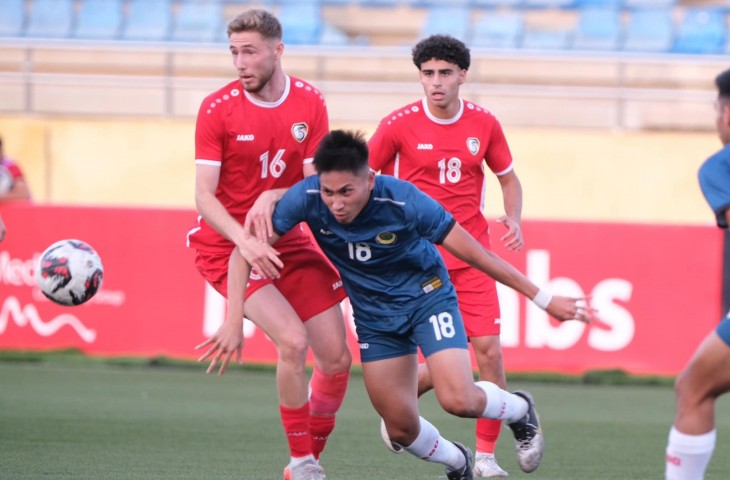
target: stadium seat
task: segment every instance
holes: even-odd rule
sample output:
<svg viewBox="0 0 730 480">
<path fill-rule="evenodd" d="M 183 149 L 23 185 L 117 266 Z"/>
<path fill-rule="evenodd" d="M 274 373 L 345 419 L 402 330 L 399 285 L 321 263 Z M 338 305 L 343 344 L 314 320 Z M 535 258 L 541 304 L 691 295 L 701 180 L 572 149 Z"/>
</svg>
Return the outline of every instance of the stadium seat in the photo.
<svg viewBox="0 0 730 480">
<path fill-rule="evenodd" d="M 82 4 L 72 33 L 72 37 L 82 39 L 114 39 L 118 37 L 122 20 L 123 9 L 122 0 L 84 0 Z"/>
<path fill-rule="evenodd" d="M 471 2 L 472 8 L 479 9 L 490 9 L 506 7 L 509 8 L 520 8 L 524 5 L 524 0 L 472 0 Z"/>
<path fill-rule="evenodd" d="M 122 31 L 121 38 L 126 40 L 149 41 L 160 41 L 167 40 L 169 36 L 172 16 L 171 0 L 129 0 L 127 19 L 123 26 Z"/>
<path fill-rule="evenodd" d="M 575 0 L 574 8 L 578 9 L 593 8 L 616 9 L 620 9 L 623 3 L 622 0 Z"/>
<path fill-rule="evenodd" d="M 623 5 L 625 9 L 652 9 L 667 8 L 671 8 L 677 5 L 678 0 L 623 0 Z"/>
<path fill-rule="evenodd" d="M 526 27 L 524 31 L 521 48 L 523 49 L 536 50 L 563 50 L 568 48 L 571 38 L 571 31 L 566 29 L 558 29 L 550 30 L 542 28 L 528 28 Z"/>
<path fill-rule="evenodd" d="M 428 10 L 421 33 L 421 38 L 436 34 L 447 34 L 464 42 L 468 42 L 470 38 L 471 13 L 469 8 L 463 7 L 433 7 Z"/>
<path fill-rule="evenodd" d="M 0 3 L 0 37 L 12 37 L 19 36 L 23 30 L 25 22 L 25 0 L 5 0 Z"/>
<path fill-rule="evenodd" d="M 674 27 L 671 10 L 667 9 L 642 9 L 632 11 L 627 25 L 622 47 L 624 51 L 645 52 L 666 52 L 670 50 L 672 46 L 672 39 Z"/>
<path fill-rule="evenodd" d="M 474 24 L 470 45 L 474 47 L 499 48 L 517 48 L 524 28 L 524 17 L 522 12 L 517 10 L 510 10 L 508 11 L 490 11 L 484 12 L 480 18 Z"/>
<path fill-rule="evenodd" d="M 621 20 L 619 11 L 611 8 L 587 7 L 579 10 L 578 15 L 578 21 L 573 42 L 572 48 L 582 50 L 618 50 L 621 31 Z"/>
<path fill-rule="evenodd" d="M 325 45 L 336 45 L 338 46 L 347 45 L 351 43 L 346 33 L 339 28 L 331 24 L 324 22 L 320 39 L 320 44 Z"/>
<path fill-rule="evenodd" d="M 289 3 L 282 3 L 278 17 L 282 25 L 283 31 L 283 43 L 293 45 L 308 45 L 319 44 L 324 26 L 324 22 L 322 14 L 322 8 L 319 2 L 293 2 Z"/>
<path fill-rule="evenodd" d="M 222 23 L 223 9 L 222 4 L 216 1 L 204 1 L 206 2 L 184 3 L 179 6 L 179 10 L 172 23 L 172 28 L 170 38 L 173 41 L 190 42 L 214 42 L 218 36 L 221 29 L 224 29 Z"/>
<path fill-rule="evenodd" d="M 574 0 L 525 0 L 522 8 L 533 9 L 544 9 L 559 8 L 568 9 L 573 8 L 574 4 Z"/>
<path fill-rule="evenodd" d="M 723 10 L 707 8 L 687 8 L 677 29 L 675 41 L 672 50 L 676 53 L 699 54 L 715 54 L 723 52 L 725 41 L 725 15 Z"/>
<path fill-rule="evenodd" d="M 25 33 L 28 37 L 51 38 L 65 38 L 69 36 L 74 18 L 74 4 L 73 0 L 34 0 L 31 5 L 31 9 L 28 24 Z"/>
</svg>

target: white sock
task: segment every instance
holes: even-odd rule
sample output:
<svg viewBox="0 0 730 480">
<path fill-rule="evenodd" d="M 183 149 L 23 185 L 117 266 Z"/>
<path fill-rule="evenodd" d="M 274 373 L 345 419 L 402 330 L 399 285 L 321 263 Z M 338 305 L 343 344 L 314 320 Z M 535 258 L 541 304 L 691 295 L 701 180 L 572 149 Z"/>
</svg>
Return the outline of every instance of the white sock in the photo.
<svg viewBox="0 0 730 480">
<path fill-rule="evenodd" d="M 480 381 L 475 384 L 485 392 L 487 399 L 486 408 L 482 414 L 482 418 L 503 420 L 509 423 L 522 419 L 526 415 L 528 408 L 527 401 L 521 397 L 508 392 L 502 389 L 493 383 L 485 381 Z"/>
<path fill-rule="evenodd" d="M 702 480 L 706 469 L 711 459 L 716 442 L 716 429 L 702 435 L 690 435 L 681 433 L 673 425 L 669 434 L 668 444 L 666 450 L 666 459 L 665 480 Z"/>
<path fill-rule="evenodd" d="M 454 469 L 462 468 L 465 464 L 465 457 L 461 450 L 448 440 L 442 437 L 436 427 L 422 417 L 420 417 L 420 432 L 418 436 L 411 445 L 402 447 L 409 453 L 428 462 L 439 463 Z"/>
<path fill-rule="evenodd" d="M 289 466 L 294 467 L 304 463 L 313 462 L 315 461 L 314 456 L 310 454 L 303 457 L 290 457 L 290 461 Z"/>
</svg>

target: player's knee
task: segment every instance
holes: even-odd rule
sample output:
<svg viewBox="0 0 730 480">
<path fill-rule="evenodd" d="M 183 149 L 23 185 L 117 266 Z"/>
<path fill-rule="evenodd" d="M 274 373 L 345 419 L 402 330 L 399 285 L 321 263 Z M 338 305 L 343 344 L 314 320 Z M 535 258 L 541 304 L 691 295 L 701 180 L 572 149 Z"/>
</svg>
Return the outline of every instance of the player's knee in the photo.
<svg viewBox="0 0 730 480">
<path fill-rule="evenodd" d="M 305 362 L 308 350 L 308 343 L 306 335 L 303 330 L 301 333 L 297 332 L 293 332 L 284 338 L 280 339 L 277 343 L 279 359 L 289 363 L 303 363 Z"/>
<path fill-rule="evenodd" d="M 439 398 L 439 401 L 442 407 L 446 412 L 459 417 L 474 417 L 476 416 L 473 403 L 468 395 L 456 395 L 450 392 L 450 394 Z"/>
</svg>

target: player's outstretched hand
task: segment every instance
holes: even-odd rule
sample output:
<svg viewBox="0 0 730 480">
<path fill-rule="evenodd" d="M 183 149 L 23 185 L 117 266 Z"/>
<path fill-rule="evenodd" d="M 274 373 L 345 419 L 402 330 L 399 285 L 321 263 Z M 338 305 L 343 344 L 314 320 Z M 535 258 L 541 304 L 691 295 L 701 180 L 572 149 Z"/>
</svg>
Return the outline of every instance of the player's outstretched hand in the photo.
<svg viewBox="0 0 730 480">
<path fill-rule="evenodd" d="M 281 196 L 275 191 L 268 190 L 261 193 L 248 212 L 243 225 L 246 235 L 252 235 L 262 243 L 266 243 L 269 237 L 274 236 L 272 217 L 275 206 Z"/>
<path fill-rule="evenodd" d="M 587 323 L 591 323 L 595 318 L 596 310 L 588 305 L 589 298 L 575 298 L 559 296 L 553 296 L 546 310 L 548 314 L 561 321 L 572 320 L 577 320 Z"/>
<path fill-rule="evenodd" d="M 208 375 L 215 370 L 217 364 L 220 362 L 220 367 L 218 373 L 219 376 L 224 374 L 232 358 L 235 354 L 237 363 L 241 364 L 241 356 L 243 345 L 242 320 L 240 321 L 225 321 L 214 335 L 194 348 L 198 350 L 209 347 L 203 355 L 198 358 L 198 362 L 204 362 L 210 359 L 210 364 L 206 371 Z"/>
<path fill-rule="evenodd" d="M 238 250 L 242 256 L 254 270 L 266 278 L 275 279 L 280 277 L 279 269 L 283 268 L 283 263 L 279 257 L 279 252 L 267 243 L 262 243 L 252 237 L 238 245 Z"/>
<path fill-rule="evenodd" d="M 497 219 L 497 223 L 502 223 L 508 231 L 499 239 L 504 243 L 505 248 L 510 251 L 520 251 L 524 245 L 524 241 L 521 229 L 520 223 L 507 215 L 503 215 Z"/>
</svg>

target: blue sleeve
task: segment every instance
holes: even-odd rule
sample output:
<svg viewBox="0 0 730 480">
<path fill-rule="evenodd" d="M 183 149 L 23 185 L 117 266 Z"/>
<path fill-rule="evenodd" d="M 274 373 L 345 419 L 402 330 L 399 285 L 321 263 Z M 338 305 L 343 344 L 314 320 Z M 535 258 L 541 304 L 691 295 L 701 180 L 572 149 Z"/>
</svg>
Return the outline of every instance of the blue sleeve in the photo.
<svg viewBox="0 0 730 480">
<path fill-rule="evenodd" d="M 272 217 L 273 228 L 277 235 L 282 236 L 300 223 L 306 220 L 306 188 L 303 181 L 300 181 L 287 191 L 276 205 Z"/>
<path fill-rule="evenodd" d="M 705 198 L 716 216 L 717 225 L 722 228 L 728 228 L 727 218 L 725 213 L 730 206 L 730 149 L 726 148 L 709 158 L 701 167 L 698 174 L 700 187 Z"/>
<path fill-rule="evenodd" d="M 446 236 L 451 230 L 456 222 L 452 215 L 447 211 L 435 200 L 420 190 L 414 187 L 415 202 L 411 202 L 415 206 L 417 222 L 417 227 L 419 234 L 434 244 L 441 244 Z"/>
</svg>

